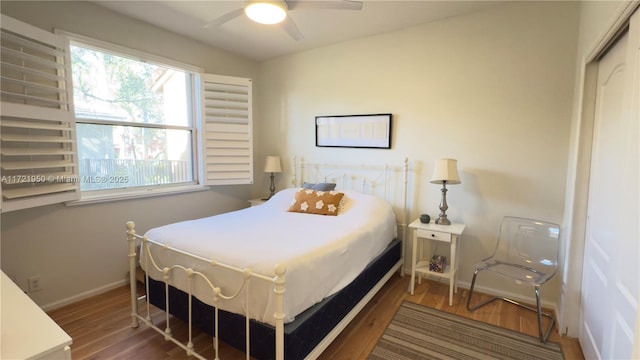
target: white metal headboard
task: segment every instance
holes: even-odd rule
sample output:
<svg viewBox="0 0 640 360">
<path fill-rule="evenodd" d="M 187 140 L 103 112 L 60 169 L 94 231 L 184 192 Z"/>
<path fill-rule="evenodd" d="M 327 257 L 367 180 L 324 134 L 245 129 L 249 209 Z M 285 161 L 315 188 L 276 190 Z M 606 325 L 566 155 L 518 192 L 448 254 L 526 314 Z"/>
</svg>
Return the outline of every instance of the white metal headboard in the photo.
<svg viewBox="0 0 640 360">
<path fill-rule="evenodd" d="M 321 182 L 337 183 L 336 190 L 352 190 L 368 194 L 376 195 L 391 204 L 396 215 L 396 219 L 403 242 L 402 253 L 404 258 L 404 242 L 407 238 L 408 200 L 408 183 L 409 161 L 406 157 L 401 165 L 394 165 L 384 164 L 380 165 L 372 164 L 337 164 L 308 162 L 301 158 L 297 160 L 294 156 L 292 171 L 292 186 L 301 188 L 304 182 L 316 183 Z"/>
<path fill-rule="evenodd" d="M 332 182 L 337 184 L 336 190 L 353 190 L 381 197 L 395 206 L 406 209 L 408 190 L 408 175 L 409 163 L 406 157 L 402 165 L 395 165 L 384 164 L 380 165 L 364 164 L 359 165 L 347 164 L 340 164 L 318 163 L 304 161 L 302 157 L 298 162 L 294 157 L 292 172 L 292 186 L 301 187 L 304 182 Z"/>
</svg>

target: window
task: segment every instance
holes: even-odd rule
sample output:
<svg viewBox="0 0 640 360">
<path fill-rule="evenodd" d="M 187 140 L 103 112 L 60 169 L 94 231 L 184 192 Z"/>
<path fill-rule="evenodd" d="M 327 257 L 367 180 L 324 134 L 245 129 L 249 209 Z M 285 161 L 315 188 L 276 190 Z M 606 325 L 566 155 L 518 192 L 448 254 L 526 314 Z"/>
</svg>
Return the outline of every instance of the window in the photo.
<svg viewBox="0 0 640 360">
<path fill-rule="evenodd" d="M 77 132 L 79 177 L 81 192 L 120 189 L 131 189 L 180 184 L 194 184 L 196 179 L 194 170 L 194 137 L 196 133 L 196 123 L 193 110 L 195 96 L 193 83 L 196 75 L 188 71 L 120 55 L 111 51 L 72 41 L 70 51 L 74 89 L 74 100 Z"/>
<path fill-rule="evenodd" d="M 2 212 L 81 199 L 101 201 L 126 197 L 189 190 L 206 185 L 251 184 L 253 180 L 252 111 L 252 79 L 206 74 L 198 68 L 148 54 L 61 31 L 54 34 L 2 15 L 1 89 L 0 176 L 1 208 Z"/>
</svg>

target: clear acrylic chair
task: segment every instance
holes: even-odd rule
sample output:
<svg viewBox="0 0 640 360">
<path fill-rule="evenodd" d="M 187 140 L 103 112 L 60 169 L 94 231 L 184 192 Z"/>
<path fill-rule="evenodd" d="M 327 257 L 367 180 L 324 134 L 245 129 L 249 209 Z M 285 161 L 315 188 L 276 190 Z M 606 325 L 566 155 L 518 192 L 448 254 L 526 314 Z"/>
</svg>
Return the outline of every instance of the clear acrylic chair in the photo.
<svg viewBox="0 0 640 360">
<path fill-rule="evenodd" d="M 555 323 L 553 316 L 542 311 L 540 293 L 540 287 L 556 274 L 559 252 L 559 240 L 560 230 L 559 225 L 537 220 L 513 217 L 504 217 L 501 225 L 496 247 L 492 255 L 476 264 L 476 269 L 473 276 L 467 300 L 467 310 L 472 311 L 496 300 L 502 300 L 519 306 L 537 313 L 539 338 L 541 342 L 546 342 Z M 471 305 L 477 275 L 484 270 L 494 272 L 514 281 L 518 284 L 531 286 L 535 289 L 536 303 L 536 309 L 508 298 L 494 297 L 475 305 Z M 542 316 L 549 318 L 550 322 L 543 333 Z"/>
</svg>

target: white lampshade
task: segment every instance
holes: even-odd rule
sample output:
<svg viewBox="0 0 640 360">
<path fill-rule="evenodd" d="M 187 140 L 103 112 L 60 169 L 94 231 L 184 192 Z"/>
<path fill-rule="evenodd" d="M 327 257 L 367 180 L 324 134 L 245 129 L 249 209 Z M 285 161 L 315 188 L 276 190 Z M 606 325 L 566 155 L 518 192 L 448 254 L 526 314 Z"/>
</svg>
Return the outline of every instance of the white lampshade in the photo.
<svg viewBox="0 0 640 360">
<path fill-rule="evenodd" d="M 259 23 L 268 25 L 282 22 L 286 17 L 286 3 L 283 1 L 256 1 L 248 4 L 244 9 L 245 14 L 252 20 Z"/>
<path fill-rule="evenodd" d="M 267 156 L 265 161 L 265 165 L 264 172 L 269 173 L 278 173 L 282 172 L 280 160 L 280 156 Z"/>
<path fill-rule="evenodd" d="M 434 172 L 432 178 L 429 182 L 436 184 L 443 184 L 446 180 L 446 184 L 460 184 L 461 182 L 458 174 L 457 165 L 457 160 L 453 159 L 440 159 L 436 161 L 435 166 Z"/>
</svg>

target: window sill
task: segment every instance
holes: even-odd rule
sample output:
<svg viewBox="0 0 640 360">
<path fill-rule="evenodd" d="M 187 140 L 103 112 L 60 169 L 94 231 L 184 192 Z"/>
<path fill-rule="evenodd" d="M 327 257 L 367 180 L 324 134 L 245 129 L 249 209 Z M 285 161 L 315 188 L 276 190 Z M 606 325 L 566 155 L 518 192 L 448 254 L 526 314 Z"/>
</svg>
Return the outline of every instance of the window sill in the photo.
<svg viewBox="0 0 640 360">
<path fill-rule="evenodd" d="M 97 194 L 81 195 L 81 199 L 66 202 L 65 206 L 74 206 L 91 204 L 127 200 L 151 197 L 176 194 L 204 191 L 209 190 L 211 187 L 200 185 L 186 185 L 180 186 L 158 188 L 147 188 L 138 190 L 134 190 L 115 192 L 101 192 Z"/>
</svg>

